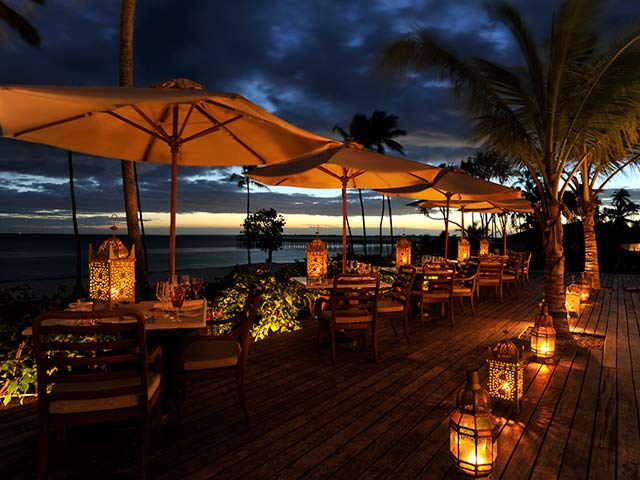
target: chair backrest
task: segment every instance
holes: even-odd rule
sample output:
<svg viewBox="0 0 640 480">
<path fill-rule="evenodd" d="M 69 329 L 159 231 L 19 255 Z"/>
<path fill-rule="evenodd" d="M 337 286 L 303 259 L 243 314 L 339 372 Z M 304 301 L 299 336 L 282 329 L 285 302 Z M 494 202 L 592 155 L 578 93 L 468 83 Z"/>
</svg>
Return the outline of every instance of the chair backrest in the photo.
<svg viewBox="0 0 640 480">
<path fill-rule="evenodd" d="M 242 368 L 245 368 L 248 360 L 248 353 L 251 336 L 251 329 L 257 317 L 258 311 L 262 303 L 262 298 L 263 288 L 255 283 L 251 285 L 242 311 L 238 319 L 242 322 L 238 330 L 238 336 L 237 341 L 241 346 L 241 350 L 239 364 Z"/>
<path fill-rule="evenodd" d="M 334 285 L 331 298 L 332 320 L 333 321 L 339 318 L 345 321 L 354 323 L 371 321 L 375 322 L 380 280 L 378 274 L 338 274 L 334 279 Z"/>
<path fill-rule="evenodd" d="M 139 410 L 140 416 L 147 414 L 147 350 L 143 315 L 135 310 L 117 309 L 91 312 L 75 312 L 59 311 L 43 313 L 34 320 L 33 327 L 34 352 L 37 368 L 38 409 L 41 415 L 50 414 L 52 402 L 86 401 L 90 403 L 98 398 L 109 398 L 136 395 L 137 405 L 127 410 L 130 417 L 133 410 Z M 99 389 L 91 389 L 90 385 L 100 385 Z M 113 416 L 126 413 L 113 411 Z"/>
<path fill-rule="evenodd" d="M 524 262 L 525 252 L 510 252 L 508 257 L 507 264 L 508 269 L 517 273 L 522 271 L 522 269 Z"/>
<path fill-rule="evenodd" d="M 412 266 L 401 266 L 398 271 L 397 275 L 393 283 L 392 288 L 393 292 L 402 293 L 407 293 L 410 289 L 414 279 L 416 272 L 416 268 Z"/>
<path fill-rule="evenodd" d="M 422 296 L 436 295 L 441 296 L 446 293 L 452 295 L 453 285 L 456 275 L 455 268 L 450 270 L 433 270 L 427 271 L 426 268 L 423 272 L 422 289 Z"/>
<path fill-rule="evenodd" d="M 496 280 L 501 281 L 504 269 L 504 262 L 487 261 L 481 260 L 479 264 L 478 275 L 480 282 L 484 280 Z"/>
<path fill-rule="evenodd" d="M 530 263 L 532 255 L 532 252 L 525 252 L 525 254 L 523 264 L 523 271 L 524 273 L 528 273 L 530 267 Z"/>
</svg>

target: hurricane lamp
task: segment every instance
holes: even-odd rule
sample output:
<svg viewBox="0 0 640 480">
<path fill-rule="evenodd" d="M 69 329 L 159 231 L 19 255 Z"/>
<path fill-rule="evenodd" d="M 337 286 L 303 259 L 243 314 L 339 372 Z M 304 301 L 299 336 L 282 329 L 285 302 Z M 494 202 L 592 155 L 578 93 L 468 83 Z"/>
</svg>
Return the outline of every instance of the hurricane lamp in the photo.
<svg viewBox="0 0 640 480">
<path fill-rule="evenodd" d="M 408 240 L 404 234 L 396 243 L 396 267 L 399 268 L 402 266 L 406 266 L 411 265 L 412 242 Z"/>
<path fill-rule="evenodd" d="M 125 302 L 135 303 L 135 249 L 133 245 L 130 253 L 121 241 L 115 236 L 117 229 L 116 223 L 117 217 L 114 213 L 112 217 L 113 224 L 110 228 L 113 232 L 113 236 L 102 243 L 94 255 L 92 244 L 89 244 L 89 292 L 91 300 L 107 304 L 111 309 L 116 303 Z"/>
<path fill-rule="evenodd" d="M 327 270 L 328 258 L 327 245 L 319 237 L 319 232 L 316 230 L 316 238 L 307 244 L 306 250 L 307 264 L 307 278 L 309 282 L 321 283 L 327 279 Z"/>
<path fill-rule="evenodd" d="M 487 256 L 489 253 L 489 241 L 487 238 L 483 238 L 480 240 L 479 249 L 479 255 L 482 256 Z"/>
<path fill-rule="evenodd" d="M 458 243 L 458 252 L 457 259 L 459 263 L 465 263 L 469 260 L 470 256 L 470 244 L 467 239 L 463 238 Z"/>
<path fill-rule="evenodd" d="M 505 338 L 489 348 L 489 354 L 487 361 L 489 368 L 489 375 L 488 386 L 489 394 L 492 398 L 509 403 L 514 409 L 517 414 L 521 406 L 523 391 L 524 360 L 521 352 L 514 343 L 506 337 L 508 331 L 504 330 Z"/>
<path fill-rule="evenodd" d="M 572 315 L 580 315 L 581 307 L 581 287 L 574 283 L 574 278 L 572 275 L 572 280 L 571 284 L 567 287 L 565 293 L 566 299 L 565 304 L 567 312 Z"/>
<path fill-rule="evenodd" d="M 532 354 L 540 361 L 544 363 L 551 363 L 555 352 L 556 336 L 556 332 L 553 326 L 553 318 L 549 315 L 547 303 L 543 301 L 541 304 L 540 313 L 531 332 L 531 338 L 530 342 Z"/>
<path fill-rule="evenodd" d="M 497 453 L 496 436 L 496 428 L 497 424 L 491 413 L 491 398 L 486 390 L 480 386 L 478 370 L 467 371 L 467 384 L 458 393 L 456 401 L 456 408 L 450 417 L 449 425 L 450 437 L 450 456 L 457 470 L 462 474 L 473 477 L 485 477 L 492 474 L 493 468 Z"/>
<path fill-rule="evenodd" d="M 584 271 L 585 272 L 581 272 L 581 282 L 580 288 L 581 288 L 580 292 L 581 298 L 580 296 L 582 302 L 587 302 L 590 296 L 591 282 L 591 276 L 588 272 Z"/>
</svg>

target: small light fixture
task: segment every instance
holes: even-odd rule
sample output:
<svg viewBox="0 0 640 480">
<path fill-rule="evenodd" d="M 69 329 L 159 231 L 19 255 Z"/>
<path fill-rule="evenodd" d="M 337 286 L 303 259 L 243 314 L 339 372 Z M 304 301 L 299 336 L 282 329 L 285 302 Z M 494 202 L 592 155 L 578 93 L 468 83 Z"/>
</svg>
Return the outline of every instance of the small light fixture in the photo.
<svg viewBox="0 0 640 480">
<path fill-rule="evenodd" d="M 524 363 L 522 353 L 513 342 L 506 337 L 508 331 L 504 330 L 505 338 L 489 348 L 489 354 L 487 361 L 489 368 L 489 373 L 488 388 L 490 396 L 495 399 L 507 401 L 514 409 L 517 414 L 521 406 L 523 394 L 523 385 Z"/>
<path fill-rule="evenodd" d="M 462 238 L 458 243 L 458 254 L 457 259 L 459 263 L 465 263 L 469 260 L 470 254 L 470 243 L 466 238 Z"/>
<path fill-rule="evenodd" d="M 482 256 L 487 256 L 489 253 L 489 240 L 486 238 L 482 238 L 480 241 L 479 251 L 479 255 Z"/>
<path fill-rule="evenodd" d="M 327 273 L 328 255 L 326 243 L 319 238 L 319 231 L 316 231 L 316 238 L 307 244 L 306 252 L 307 260 L 307 280 L 311 283 L 321 283 L 327 279 Z"/>
<path fill-rule="evenodd" d="M 581 307 L 581 287 L 574 283 L 574 276 L 572 276 L 572 280 L 570 285 L 566 289 L 565 293 L 566 299 L 565 303 L 567 312 L 574 315 L 580 315 Z"/>
<path fill-rule="evenodd" d="M 117 215 L 113 214 L 111 218 L 113 222 L 111 229 L 113 233 L 112 237 L 103 242 L 94 256 L 92 244 L 89 245 L 89 292 L 91 300 L 107 304 L 111 307 L 120 302 L 135 302 L 135 249 L 133 245 L 129 254 L 122 241 L 116 238 L 117 224 Z"/>
<path fill-rule="evenodd" d="M 580 294 L 581 302 L 586 302 L 590 299 L 591 280 L 591 276 L 587 271 L 581 272 L 581 277 Z"/>
<path fill-rule="evenodd" d="M 403 232 L 403 236 L 396 242 L 396 267 L 407 266 L 411 264 L 412 243 L 406 237 Z"/>
<path fill-rule="evenodd" d="M 541 304 L 540 313 L 532 330 L 530 339 L 531 351 L 538 361 L 545 363 L 551 363 L 555 352 L 556 336 L 556 332 L 553 326 L 553 318 L 549 315 L 547 303 L 543 300 Z"/>
<path fill-rule="evenodd" d="M 496 433 L 497 424 L 491 413 L 491 398 L 486 390 L 481 387 L 477 370 L 467 371 L 467 384 L 457 393 L 456 408 L 450 417 L 449 425 L 450 437 L 450 456 L 457 470 L 462 474 L 473 477 L 485 477 L 492 474 L 493 466 L 497 456 Z"/>
</svg>

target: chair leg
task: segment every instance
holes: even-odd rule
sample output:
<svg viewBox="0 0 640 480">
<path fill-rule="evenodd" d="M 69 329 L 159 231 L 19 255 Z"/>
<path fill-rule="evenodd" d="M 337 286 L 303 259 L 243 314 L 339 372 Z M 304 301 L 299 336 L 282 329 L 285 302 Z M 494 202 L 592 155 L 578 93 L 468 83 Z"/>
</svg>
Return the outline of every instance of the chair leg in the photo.
<svg viewBox="0 0 640 480">
<path fill-rule="evenodd" d="M 149 417 L 147 413 L 143 418 L 141 427 L 140 444 L 140 462 L 141 478 L 145 480 L 149 478 Z"/>
<path fill-rule="evenodd" d="M 48 425 L 42 425 L 40 429 L 39 448 L 39 452 L 37 472 L 37 478 L 41 480 L 45 479 L 46 475 L 48 457 L 49 437 Z"/>
<path fill-rule="evenodd" d="M 251 426 L 251 420 L 249 412 L 246 398 L 244 390 L 244 382 L 243 375 L 239 373 L 236 377 L 236 381 L 238 390 L 238 394 L 241 407 L 247 426 Z"/>
<path fill-rule="evenodd" d="M 497 288 L 499 292 L 499 295 L 500 303 L 503 303 L 503 289 L 502 282 Z"/>
<path fill-rule="evenodd" d="M 375 327 L 373 327 L 371 331 L 372 339 L 373 359 L 374 363 L 377 362 L 378 354 L 378 342 L 377 333 Z"/>
<path fill-rule="evenodd" d="M 472 295 L 469 297 L 470 301 L 470 305 L 472 313 L 472 315 L 475 319 L 476 316 L 474 302 L 474 296 L 472 292 Z"/>
<path fill-rule="evenodd" d="M 337 364 L 336 363 L 336 353 L 335 336 L 335 332 L 332 325 L 331 325 L 330 332 L 331 352 L 331 356 L 333 365 Z"/>
<path fill-rule="evenodd" d="M 448 304 L 449 310 L 449 315 L 450 321 L 452 328 L 454 325 L 454 316 L 453 299 L 451 299 Z"/>
</svg>

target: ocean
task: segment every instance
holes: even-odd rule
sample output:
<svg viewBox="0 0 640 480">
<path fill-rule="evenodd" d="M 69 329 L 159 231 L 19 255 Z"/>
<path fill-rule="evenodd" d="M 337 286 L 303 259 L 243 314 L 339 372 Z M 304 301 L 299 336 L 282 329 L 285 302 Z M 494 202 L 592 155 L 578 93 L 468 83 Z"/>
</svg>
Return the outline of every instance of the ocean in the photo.
<svg viewBox="0 0 640 480">
<path fill-rule="evenodd" d="M 34 280 L 51 280 L 75 277 L 75 243 L 73 235 L 65 234 L 0 234 L 0 282 L 20 282 Z M 206 268 L 232 266 L 247 263 L 246 249 L 236 247 L 236 235 L 178 235 L 176 239 L 176 271 L 187 273 L 192 270 Z M 169 251 L 169 237 L 162 235 L 146 235 L 149 272 L 168 271 Z M 83 276 L 88 275 L 88 249 L 91 242 L 95 251 L 108 235 L 81 235 L 81 245 Z M 273 252 L 273 262 L 282 263 L 305 259 L 305 248 L 301 246 L 290 247 Z M 266 260 L 267 252 L 251 250 L 252 263 L 261 263 Z M 129 249 L 128 237 L 118 236 Z"/>
</svg>

